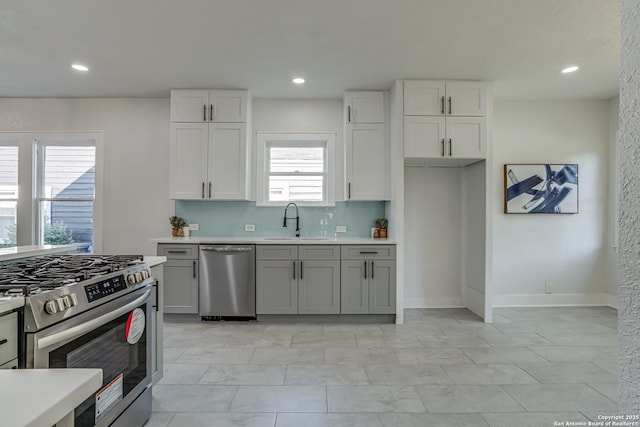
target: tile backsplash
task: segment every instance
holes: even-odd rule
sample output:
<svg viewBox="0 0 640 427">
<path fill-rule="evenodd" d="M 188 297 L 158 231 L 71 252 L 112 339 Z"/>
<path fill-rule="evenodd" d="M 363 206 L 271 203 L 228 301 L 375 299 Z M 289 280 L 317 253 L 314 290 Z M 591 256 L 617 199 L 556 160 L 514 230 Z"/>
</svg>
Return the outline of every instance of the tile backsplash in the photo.
<svg viewBox="0 0 640 427">
<path fill-rule="evenodd" d="M 255 202 L 241 201 L 176 201 L 175 203 L 175 214 L 185 219 L 188 223 L 199 224 L 199 231 L 190 231 L 193 236 L 218 236 L 231 237 L 254 236 L 258 237 L 271 236 L 295 236 L 295 219 L 288 219 L 288 227 L 283 228 L 284 207 L 257 207 Z M 385 217 L 385 202 L 336 202 L 335 207 L 299 207 L 301 237 L 325 237 L 333 238 L 337 225 L 347 225 L 347 233 L 339 233 L 339 237 L 369 237 L 371 228 L 374 224 L 375 219 Z M 244 224 L 254 224 L 256 228 L 255 232 L 244 232 Z M 287 212 L 287 217 L 295 217 L 295 209 L 292 205 Z"/>
</svg>

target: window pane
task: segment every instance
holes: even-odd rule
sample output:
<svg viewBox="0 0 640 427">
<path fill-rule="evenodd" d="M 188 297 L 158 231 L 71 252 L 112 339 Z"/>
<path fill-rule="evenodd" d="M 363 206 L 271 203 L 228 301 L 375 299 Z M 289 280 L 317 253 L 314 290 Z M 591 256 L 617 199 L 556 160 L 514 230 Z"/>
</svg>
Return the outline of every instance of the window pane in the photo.
<svg viewBox="0 0 640 427">
<path fill-rule="evenodd" d="M 17 218 L 17 202 L 13 201 L 0 201 L 0 247 L 16 246 L 17 238 L 16 230 Z"/>
<path fill-rule="evenodd" d="M 40 203 L 42 216 L 41 220 L 43 237 L 42 241 L 46 244 L 74 244 L 78 246 L 78 253 L 92 252 L 93 248 L 93 202 L 55 201 L 44 201 Z"/>
<path fill-rule="evenodd" d="M 273 175 L 269 177 L 269 201 L 298 201 L 323 202 L 323 185 L 324 179 L 323 175 L 313 176 L 281 176 Z"/>
<path fill-rule="evenodd" d="M 0 146 L 0 247 L 15 246 L 16 242 L 17 207 L 18 191 L 18 146 Z"/>
<path fill-rule="evenodd" d="M 320 173 L 324 172 L 324 147 L 270 147 L 270 157 L 269 172 L 284 172 L 288 173 L 303 172 L 311 172 Z"/>
<path fill-rule="evenodd" d="M 95 185 L 95 147 L 75 146 L 45 146 L 45 153 L 43 197 L 48 198 L 93 198 Z"/>
</svg>

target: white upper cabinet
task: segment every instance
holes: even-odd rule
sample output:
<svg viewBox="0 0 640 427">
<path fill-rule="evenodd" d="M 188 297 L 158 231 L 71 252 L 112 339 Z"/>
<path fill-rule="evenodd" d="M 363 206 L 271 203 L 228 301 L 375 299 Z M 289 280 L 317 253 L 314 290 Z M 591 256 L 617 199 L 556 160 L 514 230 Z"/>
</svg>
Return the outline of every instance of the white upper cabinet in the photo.
<svg viewBox="0 0 640 427">
<path fill-rule="evenodd" d="M 246 90 L 173 90 L 171 102 L 170 146 L 169 191 L 171 199 L 202 200 L 245 200 L 249 199 L 248 166 L 251 158 L 250 143 L 250 124 L 246 122 L 251 98 Z"/>
<path fill-rule="evenodd" d="M 384 93 L 379 91 L 347 91 L 344 95 L 344 112 L 347 123 L 355 124 L 374 123 L 382 124 L 385 122 L 384 105 Z"/>
<path fill-rule="evenodd" d="M 486 86 L 485 82 L 465 81 L 427 81 L 418 80 L 404 82 L 404 115 L 429 116 L 485 116 L 487 109 L 487 99 Z"/>
<path fill-rule="evenodd" d="M 458 117 L 404 116 L 404 158 L 452 158 L 481 159 L 486 157 L 486 117 Z"/>
<path fill-rule="evenodd" d="M 247 121 L 248 96 L 248 91 L 244 90 L 180 90 L 171 90 L 171 122 L 197 122 L 242 123 Z"/>
<path fill-rule="evenodd" d="M 389 169 L 389 150 L 386 138 L 384 99 L 384 91 L 348 91 L 344 93 L 345 153 L 345 200 L 357 201 L 362 200 L 373 201 L 389 199 L 390 178 Z"/>
</svg>

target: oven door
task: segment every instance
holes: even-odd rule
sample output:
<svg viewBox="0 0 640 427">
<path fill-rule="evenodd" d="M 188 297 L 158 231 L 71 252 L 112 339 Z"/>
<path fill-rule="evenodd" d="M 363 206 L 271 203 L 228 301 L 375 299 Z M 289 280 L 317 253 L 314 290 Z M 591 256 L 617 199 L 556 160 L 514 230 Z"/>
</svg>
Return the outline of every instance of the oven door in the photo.
<svg viewBox="0 0 640 427">
<path fill-rule="evenodd" d="M 75 426 L 108 426 L 129 407 L 151 385 L 151 287 L 145 287 L 58 324 L 34 334 L 28 349 L 33 355 L 33 368 L 101 368 L 103 372 L 103 387 L 95 394 L 75 409 Z M 142 408 L 143 412 L 151 413 L 151 406 L 144 404 L 149 408 Z M 135 410 L 139 411 L 140 404 L 136 403 Z"/>
</svg>

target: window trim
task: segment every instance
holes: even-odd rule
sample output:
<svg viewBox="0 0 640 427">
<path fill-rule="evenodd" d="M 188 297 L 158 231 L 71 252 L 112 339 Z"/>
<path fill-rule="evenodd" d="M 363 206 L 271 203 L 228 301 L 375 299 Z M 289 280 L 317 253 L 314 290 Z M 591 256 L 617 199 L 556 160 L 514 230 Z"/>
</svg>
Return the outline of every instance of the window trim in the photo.
<svg viewBox="0 0 640 427">
<path fill-rule="evenodd" d="M 93 141 L 95 145 L 95 193 L 93 211 L 93 254 L 102 254 L 103 244 L 103 223 L 104 131 L 42 132 L 0 132 L 0 145 L 16 141 L 19 149 L 19 177 L 18 194 L 25 197 L 19 197 L 17 210 L 18 224 L 18 246 L 37 245 L 39 233 L 39 215 L 38 196 L 36 188 L 37 178 L 35 174 L 38 169 L 36 165 L 36 141 L 42 141 L 48 144 L 68 145 L 77 141 Z"/>
<path fill-rule="evenodd" d="M 268 198 L 269 169 L 268 164 L 269 159 L 268 146 L 284 146 L 288 145 L 297 146 L 296 142 L 302 142 L 314 146 L 325 145 L 325 162 L 323 198 L 323 202 L 295 201 L 298 206 L 319 207 L 335 206 L 335 146 L 336 134 L 329 132 L 311 132 L 297 133 L 275 132 L 257 132 L 257 151 L 256 206 L 270 206 L 279 207 L 287 205 L 288 201 L 278 201 L 270 202 Z M 319 174 L 313 173 L 314 176 Z"/>
</svg>

